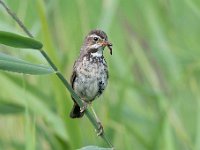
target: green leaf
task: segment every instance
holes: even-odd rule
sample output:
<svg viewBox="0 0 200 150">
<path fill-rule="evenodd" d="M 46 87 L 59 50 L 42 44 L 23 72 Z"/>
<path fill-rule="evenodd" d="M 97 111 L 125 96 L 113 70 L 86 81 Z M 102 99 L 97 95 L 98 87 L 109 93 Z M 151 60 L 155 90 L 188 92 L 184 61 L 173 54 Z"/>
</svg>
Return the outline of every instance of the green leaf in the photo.
<svg viewBox="0 0 200 150">
<path fill-rule="evenodd" d="M 96 146 L 87 146 L 85 147 L 84 147 L 80 149 L 77 150 L 113 150 L 113 148 L 104 148 Z"/>
<path fill-rule="evenodd" d="M 10 103 L 8 102 L 0 101 L 0 114 L 17 114 L 23 112 L 24 112 L 24 108 L 21 106 L 17 104 Z"/>
<path fill-rule="evenodd" d="M 2 53 L 0 53 L 0 69 L 3 70 L 15 72 L 27 74 L 37 75 L 48 74 L 54 73 L 54 70 L 50 67 L 49 66 L 33 64 L 23 60 L 16 58 L 13 57 Z"/>
<path fill-rule="evenodd" d="M 31 38 L 26 37 L 13 33 L 2 31 L 0 31 L 0 44 L 2 44 L 13 47 L 20 48 L 26 48 L 37 49 L 41 49 L 43 47 L 42 43 Z"/>
</svg>

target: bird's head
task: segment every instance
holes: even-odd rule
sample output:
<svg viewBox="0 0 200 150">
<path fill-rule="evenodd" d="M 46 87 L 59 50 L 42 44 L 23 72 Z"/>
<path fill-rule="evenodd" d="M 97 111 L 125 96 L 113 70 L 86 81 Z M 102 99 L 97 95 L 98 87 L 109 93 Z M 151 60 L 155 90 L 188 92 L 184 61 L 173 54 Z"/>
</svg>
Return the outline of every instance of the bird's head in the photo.
<svg viewBox="0 0 200 150">
<path fill-rule="evenodd" d="M 81 49 L 81 51 L 83 51 L 87 53 L 103 53 L 104 48 L 107 46 L 109 48 L 111 56 L 112 54 L 112 45 L 108 40 L 108 38 L 105 32 L 101 30 L 93 30 L 91 31 L 90 31 L 88 35 L 85 38 L 83 46 Z"/>
</svg>

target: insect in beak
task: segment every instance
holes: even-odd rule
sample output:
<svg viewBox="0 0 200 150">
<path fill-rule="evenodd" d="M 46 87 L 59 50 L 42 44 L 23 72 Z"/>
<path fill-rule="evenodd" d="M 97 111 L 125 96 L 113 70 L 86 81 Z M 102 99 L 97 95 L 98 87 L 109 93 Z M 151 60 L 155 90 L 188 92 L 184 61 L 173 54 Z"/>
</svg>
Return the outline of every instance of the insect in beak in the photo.
<svg viewBox="0 0 200 150">
<path fill-rule="evenodd" d="M 112 54 L 112 43 L 111 43 L 108 41 L 104 41 L 102 42 L 102 46 L 103 46 L 107 47 L 106 46 L 109 48 L 111 56 Z"/>
</svg>

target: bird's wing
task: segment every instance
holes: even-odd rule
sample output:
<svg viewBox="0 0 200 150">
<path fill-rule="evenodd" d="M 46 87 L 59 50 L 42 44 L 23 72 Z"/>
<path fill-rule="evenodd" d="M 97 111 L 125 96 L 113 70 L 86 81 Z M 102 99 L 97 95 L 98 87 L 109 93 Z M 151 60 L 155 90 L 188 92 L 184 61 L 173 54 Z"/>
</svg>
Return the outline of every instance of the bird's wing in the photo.
<svg viewBox="0 0 200 150">
<path fill-rule="evenodd" d="M 77 59 L 74 63 L 73 68 L 73 70 L 70 80 L 71 87 L 74 89 L 74 82 L 76 78 L 77 75 L 76 72 L 77 65 L 79 61 Z"/>
<path fill-rule="evenodd" d="M 70 83 L 73 90 L 74 88 L 74 82 L 76 78 L 76 72 L 75 69 L 72 73 L 70 80 Z"/>
</svg>

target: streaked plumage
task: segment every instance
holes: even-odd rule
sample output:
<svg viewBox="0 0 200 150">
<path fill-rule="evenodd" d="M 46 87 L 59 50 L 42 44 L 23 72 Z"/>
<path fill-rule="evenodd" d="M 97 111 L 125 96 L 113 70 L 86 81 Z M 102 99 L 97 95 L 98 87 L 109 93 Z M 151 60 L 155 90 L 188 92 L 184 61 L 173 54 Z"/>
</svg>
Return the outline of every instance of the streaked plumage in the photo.
<svg viewBox="0 0 200 150">
<path fill-rule="evenodd" d="M 88 103 L 92 102 L 95 98 L 99 97 L 103 92 L 107 85 L 108 75 L 108 71 L 106 62 L 103 56 L 103 50 L 107 45 L 110 49 L 111 43 L 107 42 L 107 37 L 106 33 L 100 30 L 92 30 L 86 37 L 80 51 L 80 55 L 78 59 L 75 61 L 71 78 L 71 85 L 74 90 L 79 97 L 84 101 Z M 74 100 L 74 105 L 70 114 L 71 119 L 72 118 L 79 118 L 83 116 L 84 112 L 81 112 L 80 108 L 76 103 Z"/>
</svg>

